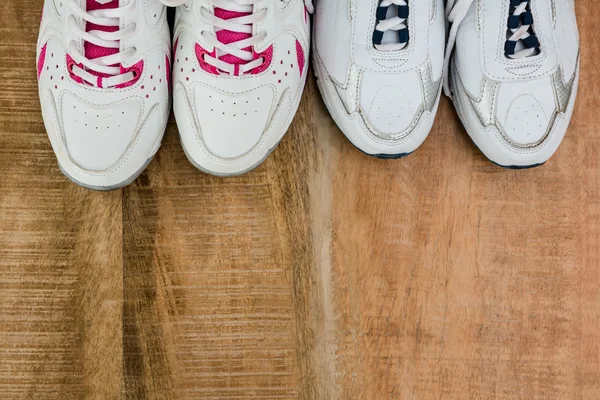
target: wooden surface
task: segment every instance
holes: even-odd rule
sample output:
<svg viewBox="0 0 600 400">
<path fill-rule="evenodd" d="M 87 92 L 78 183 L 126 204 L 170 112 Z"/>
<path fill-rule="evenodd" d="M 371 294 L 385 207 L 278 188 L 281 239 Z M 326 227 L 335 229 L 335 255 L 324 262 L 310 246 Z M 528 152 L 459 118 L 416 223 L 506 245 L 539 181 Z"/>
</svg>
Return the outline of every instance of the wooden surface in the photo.
<svg viewBox="0 0 600 400">
<path fill-rule="evenodd" d="M 3 0 L 0 4 L 0 340 L 0 399 L 507 399 L 600 399 L 600 139 L 598 118 L 600 83 L 598 28 L 599 3 L 592 0 L 576 1 L 582 40 L 582 70 L 580 92 L 571 127 L 559 153 L 544 167 L 526 171 L 507 171 L 494 166 L 471 144 L 447 99 L 443 99 L 435 126 L 424 146 L 405 160 L 385 161 L 368 158 L 350 145 L 328 116 L 311 76 L 297 117 L 285 139 L 263 166 L 240 178 L 220 179 L 198 172 L 186 161 L 172 121 L 160 151 L 145 173 L 127 189 L 108 193 L 89 192 L 72 184 L 59 172 L 40 117 L 35 70 L 35 46 L 42 0 Z"/>
</svg>

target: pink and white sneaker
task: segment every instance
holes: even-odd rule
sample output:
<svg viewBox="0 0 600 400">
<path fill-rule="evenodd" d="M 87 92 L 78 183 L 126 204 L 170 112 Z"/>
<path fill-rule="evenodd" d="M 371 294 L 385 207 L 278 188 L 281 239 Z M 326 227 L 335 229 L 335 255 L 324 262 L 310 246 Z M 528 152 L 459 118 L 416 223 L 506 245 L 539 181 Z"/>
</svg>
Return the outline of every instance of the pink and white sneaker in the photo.
<svg viewBox="0 0 600 400">
<path fill-rule="evenodd" d="M 37 48 L 37 64 L 41 107 L 46 129 L 61 169 L 68 178 L 84 187 L 101 190 L 109 190 L 127 185 L 141 173 L 159 148 L 170 111 L 169 93 L 170 69 L 170 39 L 165 6 L 159 0 L 45 0 Z"/>
<path fill-rule="evenodd" d="M 174 39 L 173 85 L 174 110 L 183 147 L 190 161 L 200 170 L 217 175 L 237 175 L 253 169 L 263 161 L 279 142 L 291 123 L 299 104 L 307 76 L 310 33 L 309 13 L 313 8 L 310 0 L 171 0 L 168 4 L 179 4 L 176 17 Z"/>
</svg>

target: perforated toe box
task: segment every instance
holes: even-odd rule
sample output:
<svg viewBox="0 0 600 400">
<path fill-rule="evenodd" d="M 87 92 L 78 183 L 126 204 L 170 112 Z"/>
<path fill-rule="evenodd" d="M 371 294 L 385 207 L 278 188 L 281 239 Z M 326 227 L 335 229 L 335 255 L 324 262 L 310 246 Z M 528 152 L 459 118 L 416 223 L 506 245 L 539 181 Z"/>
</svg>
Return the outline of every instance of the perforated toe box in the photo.
<svg viewBox="0 0 600 400">
<path fill-rule="evenodd" d="M 126 151 L 135 135 L 139 123 L 141 112 L 141 103 L 137 100 L 129 99 L 105 106 L 92 104 L 70 93 L 66 93 L 63 98 L 62 116 L 66 146 L 71 160 L 81 168 L 90 171 L 103 171 L 116 164 Z"/>
<path fill-rule="evenodd" d="M 409 129 L 421 107 L 423 100 L 420 77 L 418 72 L 399 74 L 387 74 L 365 73 L 362 80 L 360 98 L 361 107 L 368 124 L 381 135 L 397 135 Z"/>
<path fill-rule="evenodd" d="M 231 159 L 239 157 L 252 150 L 260 141 L 263 134 L 267 130 L 274 105 L 274 93 L 272 88 L 266 85 L 241 93 L 227 93 L 199 84 L 194 90 L 195 106 L 203 140 L 208 150 L 215 156 L 226 159 Z"/>
</svg>

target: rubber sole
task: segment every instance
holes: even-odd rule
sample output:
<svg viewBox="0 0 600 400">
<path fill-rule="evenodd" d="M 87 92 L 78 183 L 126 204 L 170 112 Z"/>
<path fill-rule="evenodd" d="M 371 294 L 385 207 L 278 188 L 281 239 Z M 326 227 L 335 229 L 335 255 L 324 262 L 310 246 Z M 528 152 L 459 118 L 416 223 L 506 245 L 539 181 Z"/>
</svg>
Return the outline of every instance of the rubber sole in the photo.
<svg viewBox="0 0 600 400">
<path fill-rule="evenodd" d="M 404 158 L 412 154 L 413 152 L 402 153 L 396 154 L 370 154 L 365 152 L 356 146 L 350 141 L 354 147 L 361 151 L 364 154 L 368 156 L 384 160 L 395 160 Z"/>
<path fill-rule="evenodd" d="M 147 160 L 143 166 L 130 177 L 124 181 L 120 183 L 114 185 L 103 187 L 105 186 L 100 186 L 88 185 L 81 182 L 75 179 L 67 173 L 59 163 L 58 164 L 59 168 L 65 177 L 66 177 L 72 182 L 82 187 L 90 190 L 99 191 L 110 191 L 120 189 L 130 184 L 138 178 L 147 167 L 150 163 L 154 157 L 154 155 Z"/>
</svg>

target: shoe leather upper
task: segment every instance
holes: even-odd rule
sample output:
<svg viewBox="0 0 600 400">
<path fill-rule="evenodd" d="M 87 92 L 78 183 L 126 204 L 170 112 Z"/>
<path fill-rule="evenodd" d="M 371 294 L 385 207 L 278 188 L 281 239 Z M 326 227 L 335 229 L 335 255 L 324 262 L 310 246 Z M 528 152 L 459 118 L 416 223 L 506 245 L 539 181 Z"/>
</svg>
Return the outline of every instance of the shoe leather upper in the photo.
<svg viewBox="0 0 600 400">
<path fill-rule="evenodd" d="M 511 59 L 505 55 L 504 50 L 507 32 L 507 20 L 510 13 L 510 1 L 480 0 L 473 3 L 458 31 L 454 60 L 454 64 L 461 83 L 469 97 L 470 105 L 484 127 L 495 126 L 510 144 L 520 148 L 539 145 L 551 131 L 557 115 L 564 113 L 572 90 L 579 58 L 579 40 L 574 9 L 574 2 L 570 0 L 530 0 L 531 13 L 533 17 L 533 29 L 540 43 L 540 54 L 520 59 Z"/>
<path fill-rule="evenodd" d="M 348 114 L 360 113 L 367 127 L 374 135 L 384 139 L 397 139 L 411 132 L 424 111 L 432 111 L 441 84 L 445 34 L 444 5 L 442 0 L 408 1 L 410 12 L 407 22 L 410 39 L 404 49 L 392 51 L 380 51 L 373 45 L 373 32 L 377 22 L 376 17 L 379 1 L 363 1 L 329 0 L 318 2 L 316 6 L 316 21 L 317 31 L 315 41 L 317 52 L 335 86 Z"/>
<path fill-rule="evenodd" d="M 136 34 L 121 43 L 121 48 L 135 47 L 137 51 L 130 64 L 122 67 L 135 66 L 141 75 L 134 83 L 123 87 L 103 88 L 85 84 L 70 72 L 69 57 L 70 46 L 75 46 L 83 53 L 84 42 L 74 35 L 68 23 L 77 23 L 84 31 L 87 23 L 70 11 L 70 3 L 74 1 L 85 10 L 85 0 L 45 0 L 37 48 L 37 56 L 40 97 L 45 123 L 61 164 L 65 169 L 69 163 L 74 169 L 92 173 L 104 173 L 119 166 L 125 158 L 142 157 L 144 162 L 151 154 L 164 131 L 164 123 L 169 114 L 170 42 L 168 26 L 166 22 L 166 7 L 157 0 L 120 0 L 122 5 L 130 1 L 136 1 L 135 12 L 120 20 L 121 26 L 136 24 Z M 144 140 L 152 143 L 137 146 L 143 132 Z M 136 148 L 146 148 L 141 155 L 133 154 Z"/>
<path fill-rule="evenodd" d="M 191 2 L 178 8 L 174 38 L 175 45 L 174 62 L 174 89 L 176 93 L 183 90 L 185 100 L 183 105 L 176 94 L 174 107 L 186 107 L 189 121 L 177 121 L 185 144 L 187 140 L 196 140 L 215 161 L 236 159 L 245 156 L 264 141 L 272 141 L 274 137 L 279 137 L 296 110 L 297 101 L 302 93 L 308 65 L 309 39 L 309 17 L 302 0 L 259 0 L 255 6 L 257 10 L 267 9 L 266 20 L 252 25 L 252 33 L 268 32 L 268 37 L 261 45 L 254 48 L 254 52 L 264 57 L 266 62 L 251 73 L 230 75 L 202 63 L 203 54 L 214 54 L 215 49 L 205 40 L 202 33 L 215 34 L 213 27 L 202 18 L 200 9 L 208 6 L 200 1 Z M 193 139 L 188 136 L 186 125 L 193 126 Z"/>
</svg>

